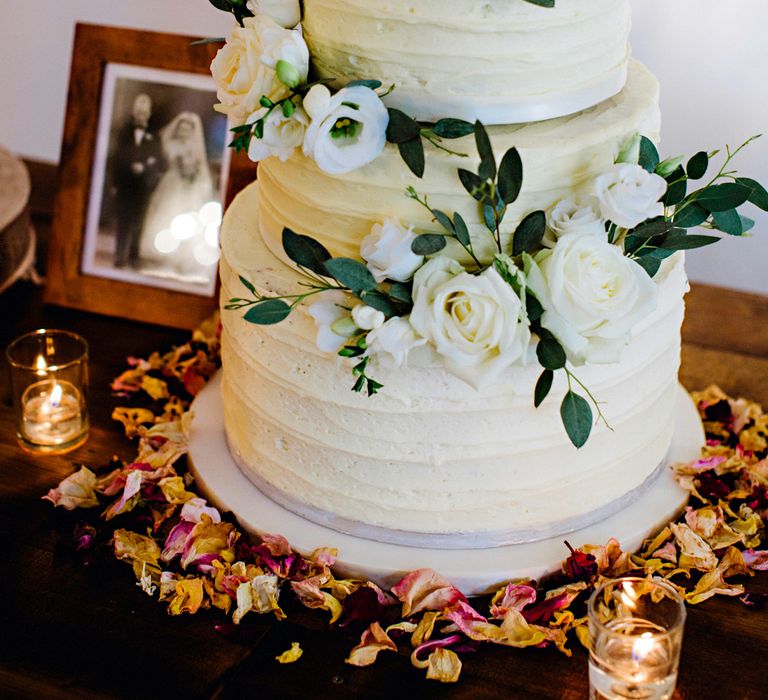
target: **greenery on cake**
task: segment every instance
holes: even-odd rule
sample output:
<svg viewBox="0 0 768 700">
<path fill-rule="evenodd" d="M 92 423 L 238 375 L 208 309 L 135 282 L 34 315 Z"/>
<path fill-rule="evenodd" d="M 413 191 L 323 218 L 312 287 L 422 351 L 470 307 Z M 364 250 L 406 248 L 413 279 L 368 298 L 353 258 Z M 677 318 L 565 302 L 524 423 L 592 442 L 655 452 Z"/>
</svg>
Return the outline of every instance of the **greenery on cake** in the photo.
<svg viewBox="0 0 768 700">
<path fill-rule="evenodd" d="M 317 347 L 350 360 L 354 391 L 375 395 L 383 386 L 375 377 L 378 369 L 403 367 L 412 352 L 437 358 L 445 369 L 479 390 L 499 381 L 509 367 L 539 364 L 541 371 L 531 394 L 537 409 L 557 386 L 563 390 L 559 413 L 569 438 L 577 448 L 587 443 L 596 418 L 607 424 L 598 400 L 576 374 L 581 365 L 619 363 L 635 327 L 655 311 L 665 261 L 681 251 L 707 246 L 719 240 L 719 234 L 742 236 L 755 224 L 738 210 L 748 202 L 768 211 L 768 193 L 757 181 L 737 176 L 731 161 L 753 138 L 732 151 L 727 146 L 722 165 L 714 171 L 712 163 L 717 151 L 661 160 L 653 141 L 639 134 L 630 135 L 610 168 L 546 210 L 518 211 L 508 216 L 524 188 L 523 155 L 513 146 L 498 159 L 484 124 L 449 118 L 424 124 L 381 101 L 395 86 L 385 87 L 379 80 L 354 80 L 335 92 L 323 80 L 310 82 L 309 53 L 291 3 L 248 1 L 231 34 L 211 65 L 220 102 L 216 107 L 235 122 L 233 147 L 257 161 L 274 155 L 286 161 L 299 147 L 325 173 L 342 176 L 378 159 L 388 142 L 396 146 L 407 167 L 418 179 L 424 175 L 428 147 L 465 158 L 473 135 L 477 169 L 457 167 L 457 178 L 475 204 L 484 232 L 472 231 L 461 213 L 438 210 L 411 184 L 404 194 L 429 212 L 430 226 L 391 219 L 376 223 L 361 243 L 359 258 L 335 257 L 317 240 L 285 227 L 282 248 L 305 280 L 294 293 L 265 295 L 252 280 L 240 278 L 250 296 L 230 299 L 227 309 L 245 311 L 244 320 L 259 325 L 279 324 L 306 300 L 318 330 Z M 458 139 L 460 151 L 445 145 Z M 692 233 L 699 226 L 711 233 Z"/>
</svg>

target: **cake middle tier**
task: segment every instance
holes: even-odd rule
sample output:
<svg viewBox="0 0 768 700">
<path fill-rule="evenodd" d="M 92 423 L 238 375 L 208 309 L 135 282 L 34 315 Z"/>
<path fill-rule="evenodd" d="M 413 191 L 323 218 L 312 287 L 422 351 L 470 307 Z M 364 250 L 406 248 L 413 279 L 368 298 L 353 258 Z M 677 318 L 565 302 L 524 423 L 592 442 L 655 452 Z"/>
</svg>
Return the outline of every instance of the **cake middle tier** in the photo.
<svg viewBox="0 0 768 700">
<path fill-rule="evenodd" d="M 467 157 L 459 157 L 427 145 L 425 176 L 421 180 L 414 176 L 400 157 L 397 147 L 390 143 L 374 162 L 346 175 L 329 175 L 318 168 L 314 161 L 297 151 L 285 163 L 274 157 L 261 162 L 258 173 L 261 195 L 260 220 L 265 243 L 276 256 L 287 261 L 281 246 L 284 226 L 322 242 L 334 256 L 359 257 L 360 243 L 376 223 L 395 218 L 421 232 L 437 230 L 429 212 L 405 194 L 410 185 L 428 199 L 431 208 L 460 213 L 468 225 L 475 249 L 482 259 L 491 259 L 496 247 L 483 222 L 480 208 L 464 189 L 458 177 L 458 168 L 476 171 L 480 160 L 472 136 L 444 143 Z M 633 61 L 627 86 L 619 95 L 576 115 L 526 125 L 489 127 L 488 131 L 498 160 L 508 148 L 517 147 L 524 167 L 523 184 L 519 198 L 507 211 L 502 232 L 505 244 L 522 219 L 532 211 L 548 208 L 561 199 L 586 188 L 611 167 L 622 146 L 638 131 L 656 141 L 660 128 L 658 81 L 641 65 Z M 461 257 L 459 250 L 449 250 L 456 257 Z"/>
</svg>

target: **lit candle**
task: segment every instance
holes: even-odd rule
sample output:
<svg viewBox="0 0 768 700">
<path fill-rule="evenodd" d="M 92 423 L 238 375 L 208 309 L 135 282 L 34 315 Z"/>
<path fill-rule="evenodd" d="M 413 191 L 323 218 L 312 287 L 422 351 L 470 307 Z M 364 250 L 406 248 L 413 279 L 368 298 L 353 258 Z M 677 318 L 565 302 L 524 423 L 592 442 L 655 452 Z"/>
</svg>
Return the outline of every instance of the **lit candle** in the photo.
<svg viewBox="0 0 768 700">
<path fill-rule="evenodd" d="M 66 444 L 80 437 L 84 431 L 80 391 L 72 384 L 62 380 L 49 379 L 32 384 L 25 390 L 21 400 L 22 406 L 22 431 L 29 441 L 38 445 L 53 446 Z"/>
</svg>

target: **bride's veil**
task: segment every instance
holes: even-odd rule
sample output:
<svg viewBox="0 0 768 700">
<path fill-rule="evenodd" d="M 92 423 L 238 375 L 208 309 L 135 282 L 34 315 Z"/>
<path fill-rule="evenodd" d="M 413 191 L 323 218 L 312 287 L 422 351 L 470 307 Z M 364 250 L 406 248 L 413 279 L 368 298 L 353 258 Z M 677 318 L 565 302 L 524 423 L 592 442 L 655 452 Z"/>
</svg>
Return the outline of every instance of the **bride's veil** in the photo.
<svg viewBox="0 0 768 700">
<path fill-rule="evenodd" d="M 203 125 L 200 116 L 193 112 L 185 111 L 180 113 L 169 122 L 161 131 L 160 136 L 163 150 L 168 160 L 172 162 L 175 157 L 181 156 L 185 159 L 189 159 L 199 165 L 198 177 L 202 186 L 211 186 L 211 176 L 208 164 Z M 184 123 L 191 125 L 191 131 L 183 140 L 180 131 Z"/>
</svg>

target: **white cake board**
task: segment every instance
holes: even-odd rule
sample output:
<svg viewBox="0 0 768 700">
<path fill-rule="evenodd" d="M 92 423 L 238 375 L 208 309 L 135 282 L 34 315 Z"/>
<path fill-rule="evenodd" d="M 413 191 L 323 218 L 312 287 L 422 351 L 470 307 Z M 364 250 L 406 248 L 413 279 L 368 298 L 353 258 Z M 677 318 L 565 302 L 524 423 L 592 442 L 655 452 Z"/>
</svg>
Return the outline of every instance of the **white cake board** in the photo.
<svg viewBox="0 0 768 700">
<path fill-rule="evenodd" d="M 424 567 L 433 568 L 467 595 L 480 595 L 494 590 L 507 581 L 518 578 L 538 579 L 557 570 L 568 555 L 564 540 L 576 547 L 586 544 L 603 544 L 615 536 L 625 550 L 636 551 L 645 539 L 677 516 L 687 501 L 688 494 L 675 483 L 668 469 L 629 507 L 601 522 L 568 534 L 537 542 L 487 549 L 452 550 L 419 548 L 377 542 L 348 535 L 311 522 L 283 508 L 262 494 L 240 471 L 229 452 L 225 435 L 219 372 L 195 399 L 190 440 L 190 467 L 203 494 L 221 510 L 233 512 L 244 529 L 253 534 L 275 533 L 283 535 L 299 553 L 308 554 L 319 547 L 335 547 L 340 552 L 335 570 L 342 576 L 367 578 L 388 589 L 407 572 Z M 686 391 L 680 386 L 677 401 L 676 428 L 668 459 L 670 463 L 696 459 L 704 442 L 704 434 L 696 408 Z"/>
</svg>

